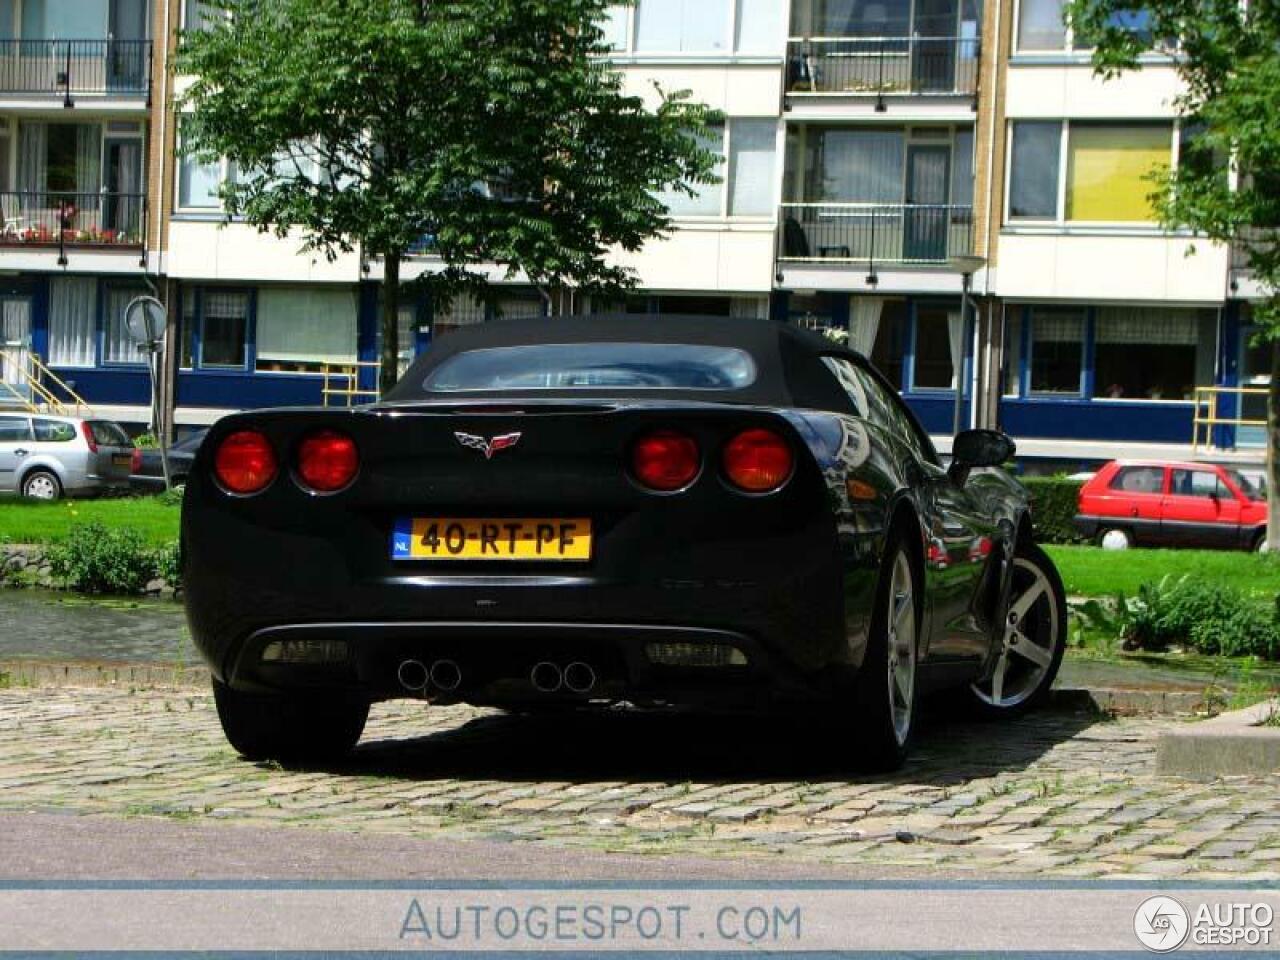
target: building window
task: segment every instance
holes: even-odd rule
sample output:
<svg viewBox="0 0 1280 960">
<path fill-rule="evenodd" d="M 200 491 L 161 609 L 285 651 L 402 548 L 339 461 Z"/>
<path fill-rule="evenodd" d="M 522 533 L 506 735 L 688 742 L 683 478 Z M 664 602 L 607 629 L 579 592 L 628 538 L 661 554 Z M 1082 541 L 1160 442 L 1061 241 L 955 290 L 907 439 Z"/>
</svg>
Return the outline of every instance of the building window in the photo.
<svg viewBox="0 0 1280 960">
<path fill-rule="evenodd" d="M 868 37 L 877 38 L 910 36 L 911 5 L 907 3 L 886 3 L 881 0 L 803 0 L 793 5 L 792 36 L 847 37 Z M 954 24 L 955 13 L 953 8 L 948 17 L 949 25 Z M 926 17 L 922 13 L 919 18 L 923 27 Z M 950 31 L 930 34 L 933 35 L 950 35 Z"/>
<path fill-rule="evenodd" d="M 242 369 L 246 367 L 249 317 L 249 297 L 247 293 L 205 289 L 201 301 L 199 364 L 201 368 L 229 368 Z"/>
<path fill-rule="evenodd" d="M 1095 343 L 1095 397 L 1115 399 L 1192 400 L 1196 383 L 1211 381 L 1216 338 L 1214 311 L 1128 307 L 1103 307 L 1097 311 Z"/>
<path fill-rule="evenodd" d="M 1115 10 L 1108 17 L 1108 26 L 1118 28 L 1133 34 L 1149 46 L 1154 46 L 1154 37 L 1152 32 L 1150 11 L 1145 8 L 1135 10 Z M 1073 37 L 1072 48 L 1078 51 L 1093 49 L 1082 40 Z"/>
<path fill-rule="evenodd" d="M 737 0 L 735 48 L 737 52 L 747 54 L 779 54 L 782 49 L 784 10 L 783 0 Z"/>
<path fill-rule="evenodd" d="M 847 202 L 902 203 L 904 187 L 905 130 L 870 130 L 829 128 L 809 131 L 806 141 L 805 199 L 809 202 Z"/>
<path fill-rule="evenodd" d="M 1030 313 L 1031 332 L 1030 371 L 1031 376 L 1030 391 L 1032 395 L 1054 394 L 1081 395 L 1084 353 L 1085 315 L 1081 310 L 1058 308 L 1033 308 Z"/>
<path fill-rule="evenodd" d="M 888 300 L 882 305 L 879 324 L 870 356 L 871 363 L 899 392 L 904 388 L 905 341 L 909 319 L 909 307 L 905 300 Z"/>
<path fill-rule="evenodd" d="M 1004 335 L 1004 354 L 1002 396 L 1009 398 L 1015 398 L 1021 395 L 1022 322 L 1021 310 L 1009 309 L 1004 311 L 1005 324 Z"/>
<path fill-rule="evenodd" d="M 147 356 L 142 347 L 130 334 L 126 322 L 126 313 L 128 305 L 139 297 L 148 295 L 148 291 L 142 287 L 113 286 L 108 288 L 105 300 L 103 335 L 103 362 L 110 364 L 139 364 L 147 362 Z"/>
<path fill-rule="evenodd" d="M 1021 121 L 1013 124 L 1009 205 L 1009 219 L 1055 219 L 1057 215 L 1057 202 L 1059 182 L 1059 156 L 1061 148 L 1061 124 L 1057 122 Z"/>
<path fill-rule="evenodd" d="M 95 279 L 77 278 L 55 278 L 50 281 L 49 300 L 49 365 L 56 367 L 93 367 L 96 357 L 96 321 L 98 309 L 98 283 Z"/>
<path fill-rule="evenodd" d="M 604 19 L 600 22 L 604 43 L 616 51 L 626 51 L 630 46 L 629 42 L 630 20 L 632 8 L 627 6 L 612 6 L 606 11 Z"/>
<path fill-rule="evenodd" d="M 545 315 L 545 302 L 541 294 L 533 290 L 521 292 L 507 292 L 499 294 L 494 301 L 494 316 L 503 319 L 538 319 Z"/>
<path fill-rule="evenodd" d="M 963 334 L 961 319 L 957 311 L 954 317 L 944 308 L 924 305 L 917 307 L 914 334 L 914 357 L 912 383 L 913 389 L 954 389 L 956 360 L 963 348 L 962 338 Z"/>
<path fill-rule="evenodd" d="M 319 373 L 324 364 L 354 363 L 357 358 L 357 328 L 358 306 L 355 290 L 304 288 L 263 288 L 258 291 L 256 317 L 256 370 L 264 372 Z"/>
<path fill-rule="evenodd" d="M 1170 167 L 1173 157 L 1173 125 L 1166 123 L 1120 124 L 1073 121 L 1065 123 L 1021 120 L 1012 125 L 1011 166 L 1008 211 L 1008 220 L 1045 220 L 1063 222 L 1149 223 L 1157 218 L 1149 197 L 1156 187 L 1150 178 L 1160 169 Z M 1059 177 L 1065 166 L 1066 177 Z"/>
<path fill-rule="evenodd" d="M 1019 0 L 1017 47 L 1020 52 L 1054 52 L 1072 50 L 1079 52 L 1090 49 L 1084 41 L 1076 38 L 1065 22 L 1063 0 Z M 1108 25 L 1132 32 L 1150 46 L 1154 45 L 1149 11 L 1143 10 L 1117 10 L 1109 16 Z"/>
<path fill-rule="evenodd" d="M 209 29 L 216 24 L 221 15 L 214 5 L 206 0 L 184 0 L 183 28 L 189 31 L 200 31 Z"/>
<path fill-rule="evenodd" d="M 784 0 L 640 0 L 632 6 L 612 6 L 602 24 L 606 43 L 618 52 L 646 55 L 725 55 L 732 51 L 749 55 L 781 56 L 783 45 Z"/>
<path fill-rule="evenodd" d="M 462 327 L 484 323 L 486 319 L 486 311 L 484 303 L 466 294 L 459 294 L 445 309 L 437 308 L 433 310 L 432 329 L 433 339 L 444 335 Z"/>
<path fill-rule="evenodd" d="M 693 195 L 672 189 L 664 191 L 657 196 L 672 217 L 719 217 L 724 215 L 725 184 L 723 178 L 723 168 L 716 171 L 722 178 L 719 183 L 694 185 Z M 725 132 L 723 127 L 712 127 L 707 133 L 698 138 L 700 145 L 723 156 L 725 152 Z"/>
<path fill-rule="evenodd" d="M 193 156 L 182 154 L 179 160 L 179 186 L 178 207 L 184 209 L 216 210 L 221 208 L 219 189 L 225 177 L 225 162 L 201 163 Z"/>
<path fill-rule="evenodd" d="M 1171 164 L 1172 127 L 1167 124 L 1124 126 L 1072 122 L 1069 129 L 1066 192 L 1066 220 L 1074 221 L 1152 222 L 1157 218 L 1149 197 L 1155 188 L 1150 179 L 1153 172 Z"/>
<path fill-rule="evenodd" d="M 1067 29 L 1064 18 L 1062 0 L 1020 0 L 1017 39 L 1018 49 L 1024 51 L 1052 51 L 1065 49 L 1067 45 Z"/>
<path fill-rule="evenodd" d="M 729 215 L 734 216 L 773 216 L 776 150 L 776 122 L 772 120 L 733 120 L 730 124 L 729 149 Z"/>
<path fill-rule="evenodd" d="M 641 0 L 636 10 L 635 47 L 637 52 L 650 53 L 717 53 L 729 50 L 729 33 L 731 0 Z"/>
</svg>

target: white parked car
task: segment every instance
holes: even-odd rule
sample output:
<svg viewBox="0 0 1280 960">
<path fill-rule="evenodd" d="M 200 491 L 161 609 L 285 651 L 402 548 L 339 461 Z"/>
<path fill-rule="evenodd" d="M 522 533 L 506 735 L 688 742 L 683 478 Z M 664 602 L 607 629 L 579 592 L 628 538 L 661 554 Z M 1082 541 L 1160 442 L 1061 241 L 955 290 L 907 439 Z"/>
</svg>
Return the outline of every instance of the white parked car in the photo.
<svg viewBox="0 0 1280 960">
<path fill-rule="evenodd" d="M 140 455 L 121 426 L 110 421 L 17 412 L 0 412 L 0 493 L 16 493 L 32 499 L 56 500 L 66 496 L 82 496 L 127 490 L 134 462 Z"/>
</svg>

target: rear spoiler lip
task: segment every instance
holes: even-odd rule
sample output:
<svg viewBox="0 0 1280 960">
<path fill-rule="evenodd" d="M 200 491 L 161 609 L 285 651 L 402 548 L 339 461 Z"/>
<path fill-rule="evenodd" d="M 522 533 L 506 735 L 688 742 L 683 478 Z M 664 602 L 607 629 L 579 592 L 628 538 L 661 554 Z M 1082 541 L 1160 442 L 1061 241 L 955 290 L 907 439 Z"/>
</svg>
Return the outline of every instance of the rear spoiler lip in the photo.
<svg viewBox="0 0 1280 960">
<path fill-rule="evenodd" d="M 380 403 L 364 408 L 362 412 L 377 416 L 420 413 L 429 414 L 474 411 L 476 415 L 491 411 L 507 414 L 519 410 L 549 409 L 566 412 L 577 409 L 593 412 L 615 412 L 629 410 L 655 410 L 784 412 L 788 408 L 723 400 L 698 400 L 681 397 L 618 397 L 614 396 L 552 397 L 546 396 L 476 397 L 472 396 Z"/>
</svg>

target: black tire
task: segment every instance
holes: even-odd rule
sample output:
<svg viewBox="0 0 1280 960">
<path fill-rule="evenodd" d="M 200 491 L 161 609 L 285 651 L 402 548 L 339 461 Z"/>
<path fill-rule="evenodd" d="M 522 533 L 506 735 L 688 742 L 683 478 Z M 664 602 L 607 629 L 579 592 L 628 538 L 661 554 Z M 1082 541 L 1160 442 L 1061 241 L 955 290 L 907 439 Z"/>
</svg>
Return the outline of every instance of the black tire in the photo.
<svg viewBox="0 0 1280 960">
<path fill-rule="evenodd" d="M 21 490 L 23 498 L 48 501 L 56 501 L 62 499 L 63 489 L 60 481 L 56 475 L 51 471 L 43 469 L 36 469 L 23 476 Z"/>
<path fill-rule="evenodd" d="M 1054 563 L 1038 544 L 1026 543 L 1018 547 L 1014 557 L 1014 579 L 1010 600 L 1010 613 L 997 628 L 1001 633 L 1001 647 L 992 666 L 993 676 L 968 688 L 969 702 L 978 715 L 993 719 L 1003 719 L 1020 716 L 1042 705 L 1048 698 L 1062 662 L 1068 635 L 1068 613 L 1064 586 Z M 1025 615 L 1015 624 L 1010 621 L 1010 615 L 1020 607 L 1018 601 L 1043 586 L 1043 591 L 1031 603 Z M 998 703 L 995 695 L 994 674 L 1007 659 L 1009 667 L 1002 675 Z M 1010 670 L 1022 672 L 1010 679 Z M 1033 649 L 1036 656 L 1028 657 L 1026 652 Z M 1014 686 L 1015 680 L 1023 686 Z"/>
<path fill-rule="evenodd" d="M 1267 540 L 1267 531 L 1263 528 L 1256 536 L 1252 545 L 1252 551 L 1256 553 L 1264 553 L 1269 552 Z"/>
<path fill-rule="evenodd" d="M 915 729 L 920 615 L 920 576 L 905 539 L 899 531 L 890 535 L 882 561 L 865 657 L 855 682 L 854 728 L 851 738 L 859 751 L 858 766 L 866 771 L 885 772 L 898 770 L 907 758 Z M 911 626 L 910 642 L 897 644 L 898 662 L 908 649 L 911 660 L 910 678 L 906 685 L 905 734 L 901 725 L 903 694 L 893 694 L 889 665 L 892 642 L 898 633 L 889 629 L 895 602 L 903 599 L 895 586 L 895 568 L 900 564 L 898 575 L 909 577 L 910 591 L 902 610 L 909 608 Z"/>
<path fill-rule="evenodd" d="M 285 696 L 270 696 L 240 693 L 214 680 L 213 687 L 218 715 L 227 740 L 244 758 L 252 761 L 273 760 L 284 762 L 320 762 L 338 759 L 352 750 L 359 740 L 367 720 L 370 706 L 366 703 L 340 700 L 335 701 Z"/>
</svg>

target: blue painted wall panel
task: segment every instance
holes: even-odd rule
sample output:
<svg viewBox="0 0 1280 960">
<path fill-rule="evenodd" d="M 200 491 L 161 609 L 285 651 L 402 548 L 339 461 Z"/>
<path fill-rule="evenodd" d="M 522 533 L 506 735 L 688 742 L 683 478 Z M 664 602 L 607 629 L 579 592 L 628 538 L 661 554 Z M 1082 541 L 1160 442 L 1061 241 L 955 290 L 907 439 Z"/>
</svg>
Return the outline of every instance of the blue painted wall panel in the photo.
<svg viewBox="0 0 1280 960">
<path fill-rule="evenodd" d="M 951 392 L 935 396 L 917 394 L 904 397 L 907 404 L 915 414 L 927 432 L 932 435 L 950 435 L 953 429 L 954 407 L 954 396 Z"/>
<path fill-rule="evenodd" d="M 131 405 L 148 407 L 151 403 L 151 390 L 149 376 L 145 367 L 132 368 L 52 368 L 54 373 L 65 382 L 90 404 Z"/>
<path fill-rule="evenodd" d="M 241 409 L 322 404 L 322 377 L 306 375 L 236 374 L 181 372 L 177 384 L 177 407 L 208 407 L 228 409 Z"/>
<path fill-rule="evenodd" d="M 1084 401 L 1062 400 L 1026 400 L 1006 399 L 1001 401 L 999 419 L 1001 428 L 1013 436 L 1061 439 L 1080 439 L 1189 444 L 1192 436 L 1193 405 L 1189 403 L 1120 403 L 1101 400 Z"/>
</svg>

